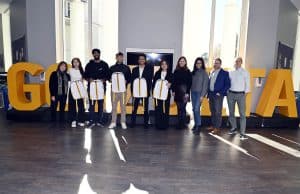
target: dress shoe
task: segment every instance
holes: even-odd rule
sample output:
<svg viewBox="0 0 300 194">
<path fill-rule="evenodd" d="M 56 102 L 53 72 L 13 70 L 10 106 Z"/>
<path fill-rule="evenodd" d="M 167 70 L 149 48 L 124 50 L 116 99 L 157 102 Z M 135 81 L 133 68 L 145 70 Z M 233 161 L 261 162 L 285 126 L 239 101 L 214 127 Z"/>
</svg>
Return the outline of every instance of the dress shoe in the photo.
<svg viewBox="0 0 300 194">
<path fill-rule="evenodd" d="M 209 131 L 213 131 L 215 128 L 211 126 L 212 127 L 208 127 L 207 130 Z"/>
<path fill-rule="evenodd" d="M 215 134 L 217 134 L 221 131 L 217 128 L 216 128 L 210 133 Z"/>
</svg>

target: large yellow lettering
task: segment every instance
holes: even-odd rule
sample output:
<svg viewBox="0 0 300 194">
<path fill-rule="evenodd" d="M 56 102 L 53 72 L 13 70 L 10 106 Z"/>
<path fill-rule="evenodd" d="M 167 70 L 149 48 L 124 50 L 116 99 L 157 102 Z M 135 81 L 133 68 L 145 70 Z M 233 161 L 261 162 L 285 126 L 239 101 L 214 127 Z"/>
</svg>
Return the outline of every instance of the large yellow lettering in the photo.
<svg viewBox="0 0 300 194">
<path fill-rule="evenodd" d="M 43 67 L 37 64 L 29 63 L 23 62 L 25 63 L 19 63 L 15 64 L 9 69 L 8 74 L 8 93 L 10 102 L 13 107 L 18 110 L 29 111 L 37 109 L 45 103 L 45 99 L 44 84 L 32 83 L 34 84 L 25 84 L 25 73 L 27 72 L 31 74 L 32 76 L 36 76 L 40 75 L 43 71 Z M 25 93 L 30 93 L 30 100 L 26 97 Z"/>
<path fill-rule="evenodd" d="M 268 76 L 265 86 L 256 109 L 256 113 L 264 117 L 272 117 L 275 107 L 278 107 L 279 113 L 285 116 L 290 117 L 297 117 L 297 113 L 294 93 L 291 74 L 290 70 L 277 69 L 273 69 Z"/>
</svg>

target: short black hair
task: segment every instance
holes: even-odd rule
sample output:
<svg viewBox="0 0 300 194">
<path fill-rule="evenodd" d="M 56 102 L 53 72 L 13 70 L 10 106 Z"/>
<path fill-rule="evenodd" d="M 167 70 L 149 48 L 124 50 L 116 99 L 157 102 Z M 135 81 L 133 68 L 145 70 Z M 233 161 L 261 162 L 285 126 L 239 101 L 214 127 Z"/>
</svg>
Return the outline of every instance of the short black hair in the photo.
<svg viewBox="0 0 300 194">
<path fill-rule="evenodd" d="M 92 55 L 93 54 L 96 52 L 100 54 L 101 53 L 100 49 L 96 48 L 95 47 L 92 51 Z"/>
<path fill-rule="evenodd" d="M 146 58 L 146 54 L 142 53 L 138 55 L 138 58 L 143 57 L 145 58 L 146 61 L 147 56 Z"/>
<path fill-rule="evenodd" d="M 117 52 L 119 53 L 116 53 L 116 57 L 120 56 L 124 56 L 125 55 L 121 52 Z"/>
</svg>

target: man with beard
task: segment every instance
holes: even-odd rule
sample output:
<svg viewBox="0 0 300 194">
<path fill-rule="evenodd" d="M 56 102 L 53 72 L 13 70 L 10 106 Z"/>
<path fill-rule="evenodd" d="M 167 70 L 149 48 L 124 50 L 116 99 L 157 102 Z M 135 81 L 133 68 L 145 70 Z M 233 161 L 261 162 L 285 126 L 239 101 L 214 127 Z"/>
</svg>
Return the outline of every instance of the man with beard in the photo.
<svg viewBox="0 0 300 194">
<path fill-rule="evenodd" d="M 223 100 L 227 93 L 230 87 L 230 84 L 229 73 L 221 68 L 222 62 L 223 61 L 219 58 L 218 58 L 214 60 L 214 68 L 211 73 L 209 77 L 209 92 L 208 90 L 209 105 L 211 113 L 211 118 L 212 128 L 209 128 L 214 134 L 219 133 L 222 122 L 222 114 Z"/>
<path fill-rule="evenodd" d="M 92 52 L 94 59 L 89 62 L 86 66 L 85 68 L 85 72 L 84 76 L 85 78 L 88 82 L 88 91 L 90 99 L 89 102 L 90 106 L 89 107 L 90 120 L 91 124 L 95 124 L 98 126 L 103 127 L 102 121 L 103 111 L 103 107 L 104 97 L 100 99 L 99 98 L 95 99 L 91 99 L 91 93 L 90 89 L 91 83 L 96 84 L 96 93 L 98 93 L 97 88 L 101 82 L 103 86 L 103 91 L 105 95 L 105 90 L 106 82 L 109 78 L 109 68 L 108 64 L 104 61 L 100 59 L 100 55 L 101 53 L 99 49 L 93 49 Z M 96 102 L 98 105 L 98 111 L 95 110 L 95 106 Z"/>
</svg>

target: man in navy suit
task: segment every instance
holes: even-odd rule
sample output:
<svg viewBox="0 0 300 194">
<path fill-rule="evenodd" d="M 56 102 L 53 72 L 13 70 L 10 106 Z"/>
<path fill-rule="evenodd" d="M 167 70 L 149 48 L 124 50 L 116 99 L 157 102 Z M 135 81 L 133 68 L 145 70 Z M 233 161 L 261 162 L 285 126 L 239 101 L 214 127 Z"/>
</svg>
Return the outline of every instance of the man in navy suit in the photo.
<svg viewBox="0 0 300 194">
<path fill-rule="evenodd" d="M 208 99 L 209 97 L 209 103 L 211 114 L 211 119 L 212 127 L 208 130 L 211 130 L 213 134 L 219 133 L 222 122 L 222 111 L 224 95 L 225 97 L 230 87 L 230 84 L 229 73 L 221 68 L 222 62 L 221 58 L 217 58 L 214 62 L 214 68 L 210 75 L 209 86 Z"/>
</svg>

